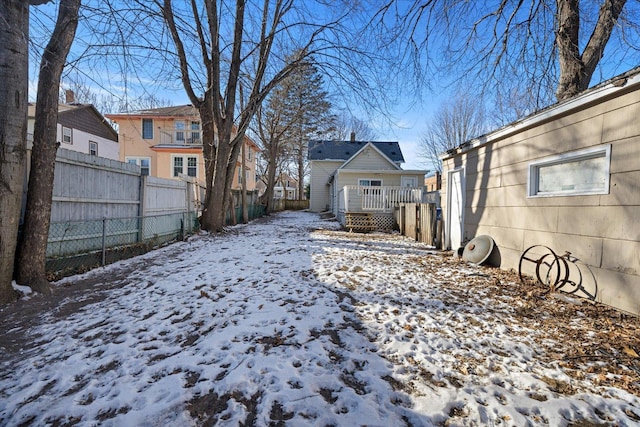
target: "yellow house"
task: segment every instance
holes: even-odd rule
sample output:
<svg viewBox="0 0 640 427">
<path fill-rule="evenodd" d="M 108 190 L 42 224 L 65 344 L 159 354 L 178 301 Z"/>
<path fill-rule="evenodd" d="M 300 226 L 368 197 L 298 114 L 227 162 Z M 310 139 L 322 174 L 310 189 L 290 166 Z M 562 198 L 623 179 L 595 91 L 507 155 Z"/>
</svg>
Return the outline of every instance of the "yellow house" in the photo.
<svg viewBox="0 0 640 427">
<path fill-rule="evenodd" d="M 138 111 L 130 113 L 110 114 L 105 115 L 117 124 L 120 144 L 120 161 L 140 165 L 143 174 L 164 178 L 178 179 L 182 176 L 194 177 L 204 187 L 205 175 L 200 116 L 196 108 L 190 105 L 165 107 Z M 256 154 L 260 149 L 249 137 L 245 136 L 245 169 L 246 189 L 252 192 L 256 187 Z M 242 167 L 242 159 L 238 158 L 232 188 L 241 189 Z"/>
</svg>

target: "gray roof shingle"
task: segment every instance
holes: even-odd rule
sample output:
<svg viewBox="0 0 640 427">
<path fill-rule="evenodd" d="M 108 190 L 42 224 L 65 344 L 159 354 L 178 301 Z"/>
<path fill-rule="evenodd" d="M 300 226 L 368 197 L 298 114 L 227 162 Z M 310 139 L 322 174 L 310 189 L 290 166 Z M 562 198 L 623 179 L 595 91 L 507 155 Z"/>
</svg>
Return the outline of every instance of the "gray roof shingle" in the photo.
<svg viewBox="0 0 640 427">
<path fill-rule="evenodd" d="M 349 159 L 367 144 L 370 142 L 391 160 L 397 163 L 404 163 L 404 158 L 398 142 L 384 141 L 346 141 L 324 140 L 309 140 L 308 155 L 308 160 L 341 160 L 345 161 Z"/>
</svg>

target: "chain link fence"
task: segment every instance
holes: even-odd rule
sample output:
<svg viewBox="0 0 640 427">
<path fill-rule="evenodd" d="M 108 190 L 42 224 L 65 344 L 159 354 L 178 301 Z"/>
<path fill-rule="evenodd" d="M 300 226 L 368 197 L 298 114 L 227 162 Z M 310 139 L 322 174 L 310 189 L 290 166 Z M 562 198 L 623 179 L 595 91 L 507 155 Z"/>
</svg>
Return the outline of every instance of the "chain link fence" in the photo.
<svg viewBox="0 0 640 427">
<path fill-rule="evenodd" d="M 248 205 L 248 219 L 251 220 L 261 217 L 265 215 L 266 208 L 264 205 L 256 204 Z M 239 206 L 235 208 L 234 212 L 235 216 L 235 223 L 229 212 L 227 212 L 225 220 L 227 225 L 237 224 L 242 223 L 243 216 L 242 207 Z"/>
<path fill-rule="evenodd" d="M 87 271 L 93 268 L 142 254 L 167 242 L 179 240 L 195 232 L 199 226 L 195 212 L 185 212 L 152 216 L 76 221 L 51 222 L 47 247 L 47 259 L 46 268 L 51 280 L 69 275 Z"/>
</svg>

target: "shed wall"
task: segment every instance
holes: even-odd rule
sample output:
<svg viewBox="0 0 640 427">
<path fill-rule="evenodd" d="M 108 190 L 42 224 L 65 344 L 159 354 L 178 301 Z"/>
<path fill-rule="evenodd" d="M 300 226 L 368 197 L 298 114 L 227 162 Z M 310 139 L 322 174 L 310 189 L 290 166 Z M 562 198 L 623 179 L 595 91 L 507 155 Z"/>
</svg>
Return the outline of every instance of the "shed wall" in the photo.
<svg viewBox="0 0 640 427">
<path fill-rule="evenodd" d="M 546 245 L 559 254 L 568 251 L 588 265 L 594 275 L 597 289 L 596 300 L 623 310 L 640 314 L 640 207 L 640 92 L 637 86 L 608 99 L 603 99 L 582 108 L 520 132 L 488 143 L 444 160 L 443 191 L 447 191 L 447 171 L 462 167 L 464 171 L 465 203 L 463 238 L 469 240 L 480 234 L 491 234 L 500 250 L 502 259 L 501 268 L 518 270 L 520 255 L 532 245 Z M 592 195 L 540 197 L 527 197 L 527 181 L 530 162 L 546 157 L 611 143 L 610 182 L 608 195 Z M 446 212 L 447 197 L 442 197 L 442 205 Z"/>
</svg>

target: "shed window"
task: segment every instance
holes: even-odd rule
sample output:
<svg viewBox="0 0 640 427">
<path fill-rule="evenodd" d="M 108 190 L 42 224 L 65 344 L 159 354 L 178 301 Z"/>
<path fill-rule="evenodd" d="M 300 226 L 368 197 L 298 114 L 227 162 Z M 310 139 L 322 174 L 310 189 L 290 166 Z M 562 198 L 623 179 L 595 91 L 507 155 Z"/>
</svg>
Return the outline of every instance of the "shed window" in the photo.
<svg viewBox="0 0 640 427">
<path fill-rule="evenodd" d="M 98 143 L 93 141 L 89 141 L 89 154 L 92 155 L 97 156 L 98 154 Z"/>
<path fill-rule="evenodd" d="M 549 157 L 529 164 L 528 190 L 528 197 L 564 196 L 598 194 L 609 194 L 610 145 L 571 152 Z"/>
</svg>

